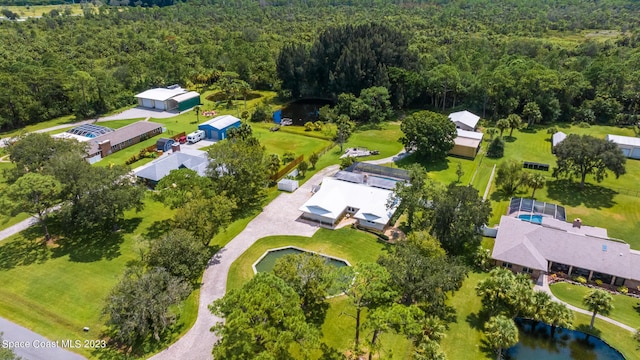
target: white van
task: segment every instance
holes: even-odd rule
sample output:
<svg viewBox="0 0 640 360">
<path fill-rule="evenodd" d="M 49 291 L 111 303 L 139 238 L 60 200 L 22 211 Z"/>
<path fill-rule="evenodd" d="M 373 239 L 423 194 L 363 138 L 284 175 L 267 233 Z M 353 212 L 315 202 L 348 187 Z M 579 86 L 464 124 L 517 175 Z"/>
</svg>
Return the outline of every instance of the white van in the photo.
<svg viewBox="0 0 640 360">
<path fill-rule="evenodd" d="M 191 133 L 187 135 L 187 139 L 188 143 L 192 143 L 190 144 L 196 143 L 205 138 L 205 132 L 202 130 L 198 130 L 196 131 Z"/>
</svg>

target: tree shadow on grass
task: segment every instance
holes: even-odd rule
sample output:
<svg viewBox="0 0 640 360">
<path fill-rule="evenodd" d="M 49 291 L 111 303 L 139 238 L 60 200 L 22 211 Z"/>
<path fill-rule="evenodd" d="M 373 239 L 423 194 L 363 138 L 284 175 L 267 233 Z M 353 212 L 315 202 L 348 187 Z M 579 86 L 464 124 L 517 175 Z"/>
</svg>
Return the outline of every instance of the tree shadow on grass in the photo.
<svg viewBox="0 0 640 360">
<path fill-rule="evenodd" d="M 612 199 L 619 193 L 603 186 L 586 183 L 583 189 L 580 188 L 578 183 L 568 180 L 561 179 L 547 182 L 547 194 L 549 198 L 557 201 L 564 205 L 574 207 L 582 205 L 588 208 L 593 208 L 597 209 L 613 207 L 617 203 Z"/>
<path fill-rule="evenodd" d="M 124 219 L 120 223 L 120 231 L 115 231 L 104 229 L 87 228 L 71 232 L 64 238 L 56 242 L 59 246 L 53 250 L 53 257 L 59 257 L 69 255 L 70 261 L 77 262 L 92 262 L 104 259 L 111 260 L 121 255 L 120 251 L 120 247 L 124 239 L 124 234 L 133 232 L 141 222 L 141 218 Z"/>
<path fill-rule="evenodd" d="M 34 226 L 22 232 L 24 233 L 15 240 L 3 242 L 0 248 L 0 270 L 8 270 L 20 266 L 24 266 L 36 263 L 40 264 L 45 262 L 50 258 L 50 253 L 46 245 L 41 241 L 42 231 L 40 227 L 36 227 L 38 231 L 34 231 Z M 31 232 L 39 232 L 40 236 L 27 235 Z"/>
<path fill-rule="evenodd" d="M 159 238 L 170 230 L 171 230 L 171 224 L 169 220 L 162 220 L 160 221 L 155 221 L 147 228 L 147 232 L 144 233 L 143 236 L 146 240 L 151 240 Z"/>
<path fill-rule="evenodd" d="M 504 136 L 503 139 L 506 143 L 511 143 L 515 142 L 518 138 L 514 136 Z"/>
<path fill-rule="evenodd" d="M 425 168 L 426 172 L 436 172 L 446 170 L 450 167 L 450 160 L 448 157 L 444 159 L 438 160 L 429 160 L 419 157 L 414 153 L 409 155 L 396 162 L 396 165 L 401 168 L 405 168 L 413 164 L 417 163 Z"/>
</svg>

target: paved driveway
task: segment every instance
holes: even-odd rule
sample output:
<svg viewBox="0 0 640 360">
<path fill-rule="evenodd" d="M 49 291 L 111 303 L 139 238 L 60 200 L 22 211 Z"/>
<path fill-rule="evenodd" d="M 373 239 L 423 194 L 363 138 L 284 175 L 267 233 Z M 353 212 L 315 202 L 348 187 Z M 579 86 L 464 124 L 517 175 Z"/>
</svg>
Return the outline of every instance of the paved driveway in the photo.
<svg viewBox="0 0 640 360">
<path fill-rule="evenodd" d="M 13 346 L 13 351 L 19 356 L 26 360 L 78 360 L 87 359 L 82 356 L 71 352 L 61 347 L 47 348 L 46 345 L 57 345 L 62 346 L 62 344 L 53 342 L 30 330 L 2 318 L 0 318 L 0 332 L 3 332 L 3 342 L 11 342 Z M 0 347 L 3 346 L 0 342 Z"/>
<path fill-rule="evenodd" d="M 319 226 L 297 221 L 301 213 L 298 209 L 305 201 L 311 197 L 311 187 L 321 182 L 323 177 L 337 171 L 338 165 L 333 165 L 320 171 L 293 193 L 283 193 L 264 208 L 262 213 L 249 223 L 246 228 L 214 256 L 204 273 L 200 296 L 198 315 L 196 322 L 189 332 L 166 350 L 151 358 L 157 360 L 173 360 L 177 359 L 206 360 L 212 359 L 212 349 L 217 338 L 209 329 L 223 319 L 213 316 L 207 306 L 225 294 L 227 277 L 231 264 L 257 240 L 264 237 L 274 235 L 294 235 L 311 237 L 317 230 Z"/>
</svg>

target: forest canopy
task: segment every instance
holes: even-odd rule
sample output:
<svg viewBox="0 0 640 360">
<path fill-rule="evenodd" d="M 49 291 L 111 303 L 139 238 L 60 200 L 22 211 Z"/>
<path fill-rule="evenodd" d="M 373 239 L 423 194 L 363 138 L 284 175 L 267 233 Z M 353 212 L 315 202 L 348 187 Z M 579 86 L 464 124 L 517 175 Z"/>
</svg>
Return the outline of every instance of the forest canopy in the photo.
<svg viewBox="0 0 640 360">
<path fill-rule="evenodd" d="M 483 0 L 447 1 L 348 1 L 316 1 L 192 0 L 165 7 L 111 6 L 84 9 L 84 16 L 73 16 L 55 11 L 39 19 L 0 22 L 0 82 L 0 132 L 68 114 L 89 118 L 134 103 L 133 95 L 152 87 L 179 84 L 199 91 L 214 85 L 224 73 L 234 72 L 253 89 L 279 91 L 282 96 L 319 95 L 334 97 L 342 93 L 358 94 L 360 89 L 378 85 L 386 86 L 395 108 L 416 107 L 442 111 L 463 106 L 493 120 L 537 107 L 541 115 L 530 119 L 542 122 L 565 121 L 636 124 L 640 105 L 640 34 L 640 4 L 629 0 L 570 0 L 541 2 L 514 0 L 495 2 Z M 278 58 L 292 64 L 286 72 L 279 69 Z M 352 77 L 356 68 L 361 76 Z"/>
</svg>

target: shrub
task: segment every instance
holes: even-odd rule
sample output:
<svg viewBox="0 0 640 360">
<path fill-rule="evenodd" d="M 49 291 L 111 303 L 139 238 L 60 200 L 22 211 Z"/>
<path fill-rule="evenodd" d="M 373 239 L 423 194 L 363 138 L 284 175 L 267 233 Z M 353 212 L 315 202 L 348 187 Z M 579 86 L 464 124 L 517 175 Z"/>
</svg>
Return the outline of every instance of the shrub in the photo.
<svg viewBox="0 0 640 360">
<path fill-rule="evenodd" d="M 491 158 L 500 158 L 504 156 L 504 149 L 505 145 L 503 140 L 499 137 L 496 137 L 491 143 L 488 148 L 487 152 L 487 156 Z"/>
<path fill-rule="evenodd" d="M 317 121 L 313 124 L 314 126 L 314 131 L 321 131 L 324 125 L 325 124 L 321 121 Z"/>
<path fill-rule="evenodd" d="M 628 288 L 625 286 L 621 286 L 617 288 L 617 291 L 623 294 L 628 294 Z"/>
<path fill-rule="evenodd" d="M 586 284 L 587 282 L 586 278 L 582 276 L 577 276 L 579 277 L 575 277 L 574 280 L 575 281 L 581 284 Z"/>
<path fill-rule="evenodd" d="M 291 152 L 285 152 L 282 157 L 282 160 L 283 164 L 286 164 L 294 160 L 296 157 L 295 153 Z"/>
<path fill-rule="evenodd" d="M 595 284 L 598 286 L 602 286 L 603 282 L 602 280 L 598 279 L 596 281 L 595 279 Z"/>
<path fill-rule="evenodd" d="M 340 165 L 340 169 L 343 170 L 350 166 L 357 161 L 356 160 L 354 157 L 346 157 L 342 159 L 341 160 Z"/>
<path fill-rule="evenodd" d="M 309 121 L 304 124 L 305 130 L 306 131 L 312 131 L 315 127 L 313 123 L 314 122 Z"/>
<path fill-rule="evenodd" d="M 587 122 L 581 122 L 577 124 L 578 127 L 583 128 L 590 128 L 590 124 Z"/>
</svg>

